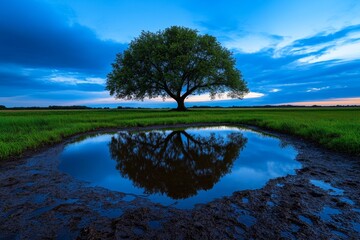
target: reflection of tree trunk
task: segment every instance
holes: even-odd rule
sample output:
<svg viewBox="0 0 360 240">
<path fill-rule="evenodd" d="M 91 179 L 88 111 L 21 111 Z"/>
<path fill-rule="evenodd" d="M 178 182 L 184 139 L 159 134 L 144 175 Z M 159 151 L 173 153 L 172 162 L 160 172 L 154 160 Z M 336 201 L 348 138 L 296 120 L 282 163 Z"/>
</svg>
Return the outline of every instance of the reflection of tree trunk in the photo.
<svg viewBox="0 0 360 240">
<path fill-rule="evenodd" d="M 178 133 L 176 131 L 172 131 L 164 140 L 165 141 L 160 142 L 161 145 L 163 145 L 159 153 L 160 153 L 160 156 L 164 154 L 167 149 L 168 144 L 172 137 Z M 156 146 L 159 147 L 161 146 Z"/>
<path fill-rule="evenodd" d="M 183 133 L 187 133 L 184 131 L 179 131 L 177 137 L 179 144 L 181 148 L 181 152 L 182 152 L 185 158 L 183 159 L 186 159 L 193 160 L 190 155 L 189 152 L 189 139 L 187 137 L 187 143 L 188 143 L 187 145 L 186 143 L 187 147 L 185 150 L 183 139 L 182 141 L 181 134 Z"/>
</svg>

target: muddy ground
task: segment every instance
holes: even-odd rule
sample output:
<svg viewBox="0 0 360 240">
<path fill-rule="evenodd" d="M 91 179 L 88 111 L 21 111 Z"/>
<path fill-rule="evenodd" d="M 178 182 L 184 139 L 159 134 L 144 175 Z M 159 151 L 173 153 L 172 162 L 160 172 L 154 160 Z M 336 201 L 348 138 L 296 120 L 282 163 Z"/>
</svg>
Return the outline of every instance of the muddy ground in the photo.
<svg viewBox="0 0 360 240">
<path fill-rule="evenodd" d="M 262 189 L 236 192 L 230 197 L 226 197 L 203 205 L 197 205 L 193 210 L 182 210 L 150 202 L 146 199 L 97 187 L 92 187 L 63 173 L 58 170 L 59 161 L 57 156 L 71 139 L 27 158 L 5 161 L 0 164 L 0 239 L 164 239 L 360 239 L 360 157 L 346 156 L 315 147 L 311 144 L 289 136 L 271 133 L 280 138 L 286 143 L 291 144 L 299 151 L 297 158 L 302 164 L 302 169 L 298 170 L 296 175 L 290 175 L 272 180 Z"/>
</svg>

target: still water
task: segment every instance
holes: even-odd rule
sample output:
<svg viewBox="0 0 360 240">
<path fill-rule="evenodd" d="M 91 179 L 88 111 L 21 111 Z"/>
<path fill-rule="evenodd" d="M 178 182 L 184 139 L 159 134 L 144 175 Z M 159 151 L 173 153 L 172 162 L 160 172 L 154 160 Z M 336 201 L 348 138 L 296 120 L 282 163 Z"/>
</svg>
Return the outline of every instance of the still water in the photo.
<svg viewBox="0 0 360 240">
<path fill-rule="evenodd" d="M 60 155 L 60 170 L 71 175 L 75 178 L 89 182 L 93 186 L 98 186 L 132 195 L 140 196 L 164 205 L 173 205 L 174 207 L 188 209 L 199 203 L 206 203 L 224 196 L 231 196 L 233 192 L 249 189 L 257 189 L 262 187 L 271 179 L 295 173 L 295 169 L 299 169 L 302 165 L 295 160 L 297 152 L 291 145 L 284 144 L 277 138 L 249 130 L 235 127 L 222 126 L 168 130 L 157 130 L 137 132 L 122 131 L 114 134 L 106 134 L 90 136 L 68 144 Z"/>
</svg>

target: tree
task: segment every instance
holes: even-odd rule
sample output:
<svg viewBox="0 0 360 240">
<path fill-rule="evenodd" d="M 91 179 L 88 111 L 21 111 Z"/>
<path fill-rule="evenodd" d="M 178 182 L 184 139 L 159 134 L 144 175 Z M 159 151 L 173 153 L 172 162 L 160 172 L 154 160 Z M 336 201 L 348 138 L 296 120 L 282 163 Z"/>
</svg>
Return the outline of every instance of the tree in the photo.
<svg viewBox="0 0 360 240">
<path fill-rule="evenodd" d="M 117 162 L 116 168 L 120 171 L 121 175 L 131 180 L 136 187 L 144 188 L 146 194 L 154 194 L 159 193 L 164 194 L 174 199 L 183 199 L 196 195 L 199 190 L 206 190 L 210 189 L 219 181 L 221 177 L 228 173 L 231 169 L 235 160 L 239 157 L 240 153 L 248 141 L 241 133 L 230 133 L 225 137 L 212 135 L 208 136 L 204 136 L 188 133 L 184 130 L 177 130 L 164 132 L 157 131 L 153 132 L 140 132 L 136 133 L 128 132 L 119 132 L 117 137 L 113 137 L 109 145 L 111 157 Z"/>
<path fill-rule="evenodd" d="M 106 89 L 110 91 L 110 94 L 117 98 L 134 99 L 143 100 L 145 97 L 150 98 L 161 97 L 164 99 L 169 97 L 174 99 L 178 105 L 177 110 L 186 110 L 184 102 L 189 95 L 196 94 L 209 93 L 212 100 L 220 94 L 227 93 L 229 97 L 241 99 L 248 91 L 245 81 L 242 78 L 240 71 L 235 68 L 235 61 L 230 51 L 220 45 L 216 38 L 207 34 L 201 35 L 195 30 L 183 27 L 174 26 L 155 33 L 143 31 L 139 37 L 134 39 L 130 44 L 128 49 L 121 53 L 117 54 L 116 61 L 112 64 L 113 70 L 107 75 L 107 84 Z"/>
</svg>

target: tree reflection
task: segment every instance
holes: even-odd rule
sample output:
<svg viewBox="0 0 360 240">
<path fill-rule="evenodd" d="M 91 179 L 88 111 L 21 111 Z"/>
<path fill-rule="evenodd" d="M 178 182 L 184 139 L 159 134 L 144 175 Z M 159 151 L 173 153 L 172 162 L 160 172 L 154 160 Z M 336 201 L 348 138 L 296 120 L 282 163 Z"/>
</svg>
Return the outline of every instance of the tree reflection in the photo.
<svg viewBox="0 0 360 240">
<path fill-rule="evenodd" d="M 205 136 L 190 134 L 185 131 L 168 131 L 164 132 L 156 131 L 151 132 L 141 132 L 137 133 L 125 132 L 120 132 L 117 137 L 113 137 L 109 146 L 112 158 L 117 161 L 117 169 L 121 172 L 122 176 L 130 179 L 138 187 L 144 188 L 146 194 L 162 193 L 174 199 L 183 199 L 194 195 L 200 190 L 207 190 L 212 188 L 214 184 L 218 182 L 222 176 L 228 173 L 247 141 L 241 133 L 231 133 L 224 137 L 213 134 Z"/>
</svg>

